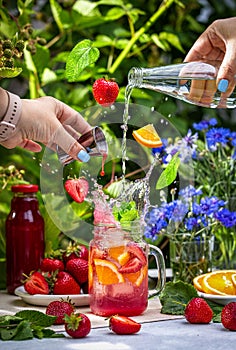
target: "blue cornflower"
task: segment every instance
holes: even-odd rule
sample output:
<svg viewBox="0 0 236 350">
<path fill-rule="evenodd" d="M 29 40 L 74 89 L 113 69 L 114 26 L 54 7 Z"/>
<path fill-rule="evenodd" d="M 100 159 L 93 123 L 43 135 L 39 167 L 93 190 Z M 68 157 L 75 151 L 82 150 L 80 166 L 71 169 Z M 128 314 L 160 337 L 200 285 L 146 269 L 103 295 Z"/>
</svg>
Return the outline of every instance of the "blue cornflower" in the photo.
<svg viewBox="0 0 236 350">
<path fill-rule="evenodd" d="M 206 130 L 210 127 L 208 126 L 213 126 L 217 125 L 217 120 L 214 118 L 209 119 L 211 120 L 202 120 L 201 122 L 197 123 L 193 123 L 193 126 L 195 130 L 202 131 Z"/>
<path fill-rule="evenodd" d="M 184 221 L 185 226 L 187 230 L 191 231 L 199 227 L 199 223 L 197 218 L 195 217 L 189 217 L 191 218 L 186 218 Z"/>
<path fill-rule="evenodd" d="M 229 210 L 225 208 L 215 213 L 214 217 L 218 220 L 227 228 L 228 228 L 232 227 L 236 225 L 236 212 L 232 212 Z"/>
<path fill-rule="evenodd" d="M 189 209 L 189 208 L 188 204 L 181 201 L 182 200 L 177 200 L 175 201 L 174 202 L 174 208 L 172 213 L 171 220 L 175 222 L 181 222 L 185 216 Z"/>
<path fill-rule="evenodd" d="M 231 143 L 233 147 L 236 147 L 236 132 L 231 132 L 230 139 Z"/>
<path fill-rule="evenodd" d="M 225 205 L 225 203 L 223 200 L 217 199 L 219 198 L 212 196 L 214 197 L 205 197 L 201 198 L 200 203 L 201 210 L 203 214 L 205 214 L 209 216 L 212 214 L 213 214 L 219 210 L 219 209 Z"/>
<path fill-rule="evenodd" d="M 191 198 L 195 196 L 201 195 L 202 193 L 203 192 L 199 189 L 195 189 L 195 187 L 191 185 L 188 186 L 183 189 L 179 191 L 179 195 L 185 199 Z"/>
<path fill-rule="evenodd" d="M 214 150 L 216 149 L 218 143 L 224 146 L 229 142 L 229 140 L 231 133 L 229 129 L 225 128 L 213 128 L 209 130 L 208 130 L 206 134 L 206 139 L 209 149 Z"/>
<path fill-rule="evenodd" d="M 154 155 L 158 153 L 160 154 L 161 153 L 164 151 L 168 144 L 168 140 L 166 139 L 162 139 L 162 145 L 161 147 L 153 148 L 152 149 L 152 154 Z"/>
</svg>

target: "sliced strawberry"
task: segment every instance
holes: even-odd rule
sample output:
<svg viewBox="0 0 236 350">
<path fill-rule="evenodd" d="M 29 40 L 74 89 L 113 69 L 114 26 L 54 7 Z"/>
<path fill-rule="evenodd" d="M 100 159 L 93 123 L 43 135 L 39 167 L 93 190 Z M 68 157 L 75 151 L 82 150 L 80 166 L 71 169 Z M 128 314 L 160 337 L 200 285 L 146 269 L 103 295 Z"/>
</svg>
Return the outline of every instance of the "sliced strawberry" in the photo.
<svg viewBox="0 0 236 350">
<path fill-rule="evenodd" d="M 121 267 L 120 267 L 118 271 L 121 273 L 134 273 L 140 270 L 142 267 L 143 266 L 141 261 L 136 257 L 132 258 L 126 263 L 126 264 Z"/>
<path fill-rule="evenodd" d="M 89 187 L 88 181 L 85 178 L 81 177 L 82 178 L 74 179 L 68 179 L 65 183 L 64 185 L 65 189 L 69 195 L 70 195 L 73 200 L 79 203 L 82 203 L 85 199 L 88 193 Z"/>
<path fill-rule="evenodd" d="M 26 279 L 24 282 L 24 287 L 27 293 L 32 295 L 37 294 L 49 294 L 49 286 L 43 275 L 39 272 L 35 271 L 36 272 L 33 272 L 28 276 L 23 275 L 27 278 Z"/>
<path fill-rule="evenodd" d="M 134 242 L 127 244 L 127 249 L 129 253 L 130 253 L 134 256 L 138 258 L 142 264 L 143 267 L 147 262 L 147 259 L 144 252 L 140 246 L 136 243 L 132 243 Z"/>
<path fill-rule="evenodd" d="M 139 332 L 139 331 L 141 328 L 141 324 L 137 322 L 126 316 L 114 315 L 115 316 L 111 316 L 109 322 L 109 327 L 114 333 L 119 334 L 133 334 Z"/>
</svg>

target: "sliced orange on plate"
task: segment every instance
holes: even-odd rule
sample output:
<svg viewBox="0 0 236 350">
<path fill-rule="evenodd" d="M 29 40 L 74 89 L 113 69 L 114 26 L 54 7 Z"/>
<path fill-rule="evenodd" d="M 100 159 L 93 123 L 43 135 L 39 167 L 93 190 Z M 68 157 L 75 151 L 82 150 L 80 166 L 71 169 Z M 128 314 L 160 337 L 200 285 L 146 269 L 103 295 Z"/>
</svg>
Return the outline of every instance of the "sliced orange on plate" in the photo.
<svg viewBox="0 0 236 350">
<path fill-rule="evenodd" d="M 123 276 L 118 270 L 117 266 L 113 263 L 107 260 L 101 259 L 94 259 L 94 263 L 98 280 L 100 284 L 106 285 L 119 283 L 123 283 L 125 281 Z"/>
<path fill-rule="evenodd" d="M 236 270 L 218 270 L 198 276 L 193 279 L 193 283 L 196 289 L 202 292 L 209 294 L 220 295 L 224 296 L 231 295 L 236 295 L 236 286 L 235 282 L 236 274 Z"/>
<path fill-rule="evenodd" d="M 162 147 L 162 143 L 161 139 L 152 123 L 145 126 L 136 130 L 134 130 L 132 134 L 135 140 L 140 144 L 149 148 L 155 148 Z"/>
</svg>

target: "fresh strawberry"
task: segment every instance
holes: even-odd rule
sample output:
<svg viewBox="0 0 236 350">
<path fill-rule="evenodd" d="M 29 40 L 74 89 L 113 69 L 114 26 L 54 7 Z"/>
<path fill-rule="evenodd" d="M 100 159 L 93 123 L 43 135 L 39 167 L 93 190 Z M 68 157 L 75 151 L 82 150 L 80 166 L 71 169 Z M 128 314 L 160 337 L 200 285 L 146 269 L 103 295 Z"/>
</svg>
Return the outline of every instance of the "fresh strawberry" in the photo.
<svg viewBox="0 0 236 350">
<path fill-rule="evenodd" d="M 56 280 L 53 287 L 53 294 L 60 295 L 76 294 L 80 294 L 80 292 L 81 290 L 79 285 L 75 280 L 70 274 L 70 273 L 63 271 L 59 271 L 56 277 Z"/>
<path fill-rule="evenodd" d="M 147 259 L 144 252 L 140 246 L 136 243 L 132 243 L 134 242 L 127 244 L 127 251 L 133 255 L 134 256 L 138 258 L 142 264 L 142 266 L 146 265 Z"/>
<path fill-rule="evenodd" d="M 232 331 L 236 331 L 236 302 L 230 302 L 230 303 L 224 306 L 221 313 L 221 321 L 224 327 Z"/>
<path fill-rule="evenodd" d="M 85 314 L 79 313 L 73 313 L 69 316 L 65 314 L 65 329 L 66 331 L 71 337 L 76 338 L 82 338 L 88 335 L 91 329 L 91 324 L 90 320 Z"/>
<path fill-rule="evenodd" d="M 142 267 L 143 266 L 140 260 L 136 257 L 129 259 L 129 261 L 127 263 L 120 267 L 118 271 L 121 273 L 134 273 L 140 270 Z"/>
<path fill-rule="evenodd" d="M 196 298 L 191 299 L 187 305 L 185 309 L 185 313 L 184 313 L 186 320 L 190 323 L 209 323 L 212 319 L 213 315 L 213 311 L 204 299 L 199 297 L 194 297 Z"/>
<path fill-rule="evenodd" d="M 48 258 L 44 258 L 41 263 L 40 268 L 41 271 L 46 272 L 52 272 L 57 270 L 62 271 L 64 270 L 64 265 L 63 261 L 62 261 L 58 259 Z"/>
<path fill-rule="evenodd" d="M 139 332 L 140 328 L 141 328 L 141 324 L 137 322 L 126 316 L 114 315 L 115 316 L 111 316 L 109 320 L 109 327 L 114 333 L 119 334 L 131 334 Z"/>
<path fill-rule="evenodd" d="M 100 78 L 95 81 L 92 88 L 93 95 L 96 102 L 103 106 L 107 107 L 113 104 L 115 101 L 119 93 L 119 88 L 118 84 L 113 80 L 115 79 L 110 79 L 108 80 L 104 78 Z"/>
<path fill-rule="evenodd" d="M 81 177 L 82 178 L 74 179 L 67 179 L 64 185 L 65 189 L 69 195 L 70 195 L 73 200 L 79 203 L 82 203 L 85 199 L 88 193 L 89 187 L 88 181 L 85 178 Z"/>
<path fill-rule="evenodd" d="M 71 315 L 75 310 L 74 305 L 70 302 L 69 298 L 67 301 L 62 299 L 60 300 L 53 301 L 49 303 L 46 309 L 46 314 L 51 316 L 55 316 L 57 317 L 54 323 L 55 324 L 60 325 L 65 323 L 64 318 L 65 315 Z"/>
<path fill-rule="evenodd" d="M 74 278 L 79 284 L 80 285 L 88 281 L 88 261 L 80 258 L 76 258 L 68 261 L 66 265 L 66 269 Z"/>
<path fill-rule="evenodd" d="M 70 242 L 65 251 L 63 254 L 63 259 L 65 264 L 71 259 L 77 258 L 81 258 L 85 260 L 89 260 L 88 259 L 89 252 L 86 246 L 79 244 L 75 242 Z"/>
<path fill-rule="evenodd" d="M 33 271 L 29 276 L 23 275 L 27 278 L 25 279 L 27 280 L 23 281 L 24 285 L 24 287 L 27 293 L 32 295 L 37 294 L 49 294 L 49 286 L 46 280 L 42 274 L 41 273 L 37 271 Z"/>
</svg>

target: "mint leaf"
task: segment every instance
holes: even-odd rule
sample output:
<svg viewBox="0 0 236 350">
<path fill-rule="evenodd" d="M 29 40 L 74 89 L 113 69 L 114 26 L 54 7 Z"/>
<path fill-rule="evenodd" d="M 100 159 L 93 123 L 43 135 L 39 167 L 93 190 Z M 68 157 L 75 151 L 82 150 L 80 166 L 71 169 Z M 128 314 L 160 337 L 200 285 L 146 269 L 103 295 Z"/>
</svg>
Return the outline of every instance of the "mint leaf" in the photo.
<svg viewBox="0 0 236 350">
<path fill-rule="evenodd" d="M 166 285 L 160 296 L 160 301 L 162 305 L 161 313 L 166 314 L 183 315 L 184 313 L 185 308 L 188 302 L 193 298 L 198 296 L 196 289 L 190 284 L 180 281 L 176 281 L 178 282 L 170 282 L 166 283 Z"/>
<path fill-rule="evenodd" d="M 0 330 L 0 338 L 3 340 L 22 340 L 31 339 L 33 338 L 33 334 L 31 329 L 30 322 L 26 321 L 27 320 L 22 320 L 19 324 L 12 327 L 1 329 Z"/>
<path fill-rule="evenodd" d="M 41 328 L 52 326 L 56 318 L 56 316 L 51 316 L 47 315 L 42 312 L 35 310 L 23 310 L 16 313 L 15 316 L 20 317 L 25 320 L 29 321 L 33 326 L 38 326 L 43 327 Z"/>
<path fill-rule="evenodd" d="M 139 217 L 139 214 L 137 209 L 136 208 L 136 203 L 133 201 L 129 201 L 131 202 L 123 202 L 118 206 L 114 206 L 113 209 L 113 214 L 116 221 L 123 222 L 128 222 L 133 221 Z"/>
<path fill-rule="evenodd" d="M 66 78 L 67 78 L 69 82 L 73 82 L 78 81 L 80 75 L 83 70 L 88 66 L 96 62 L 99 57 L 100 54 L 98 49 L 94 47 L 92 47 L 93 45 L 92 41 L 85 39 L 77 44 L 72 50 L 69 55 L 66 64 Z"/>
<path fill-rule="evenodd" d="M 176 178 L 179 166 L 180 166 L 180 162 L 179 153 L 177 152 L 172 158 L 165 169 L 164 170 L 161 174 L 156 184 L 156 189 L 158 190 L 166 187 L 170 185 Z"/>
</svg>

